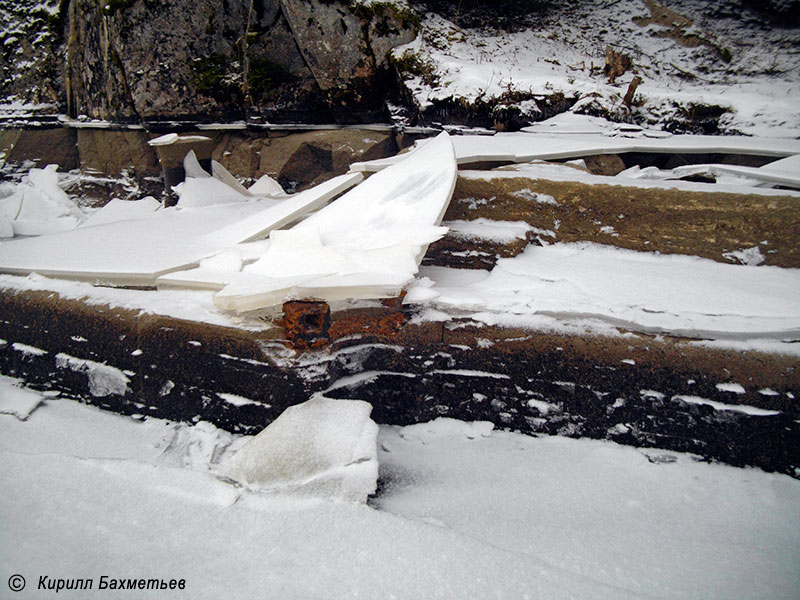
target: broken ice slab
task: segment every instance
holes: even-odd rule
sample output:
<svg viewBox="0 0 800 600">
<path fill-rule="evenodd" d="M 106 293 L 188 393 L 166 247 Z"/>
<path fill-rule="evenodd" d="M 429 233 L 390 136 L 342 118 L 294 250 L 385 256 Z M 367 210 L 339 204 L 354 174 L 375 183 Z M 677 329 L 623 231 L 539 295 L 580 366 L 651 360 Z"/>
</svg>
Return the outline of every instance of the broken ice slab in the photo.
<svg viewBox="0 0 800 600">
<path fill-rule="evenodd" d="M 452 143 L 447 133 L 442 133 L 392 166 L 378 173 L 290 230 L 272 232 L 270 245 L 263 257 L 243 269 L 243 273 L 262 276 L 262 282 L 251 286 L 252 280 L 238 279 L 215 296 L 215 305 L 240 311 L 261 309 L 291 299 L 308 297 L 317 300 L 348 298 L 383 298 L 390 294 L 398 294 L 413 277 L 429 244 L 444 235 L 447 229 L 438 226 L 454 192 L 457 170 Z"/>
<path fill-rule="evenodd" d="M 214 178 L 224 183 L 244 196 L 252 196 L 256 194 L 242 185 L 225 167 L 215 160 L 211 160 L 211 171 L 213 178 Z M 280 190 L 281 194 L 283 191 L 281 188 Z M 271 194 L 263 194 L 267 196 Z"/>
<path fill-rule="evenodd" d="M 0 414 L 9 415 L 13 416 L 22 421 L 26 421 L 33 411 L 40 406 L 44 399 L 42 395 L 34 391 L 20 387 L 21 381 L 8 377 L 2 376 L 2 389 L 0 395 Z"/>
<path fill-rule="evenodd" d="M 161 202 L 151 196 L 148 196 L 139 200 L 131 201 L 122 200 L 115 198 L 111 199 L 108 203 L 90 215 L 79 227 L 86 227 L 126 220 L 144 218 L 152 215 L 152 213 L 161 208 Z"/>
<path fill-rule="evenodd" d="M 753 167 L 734 165 L 711 164 L 682 166 L 673 169 L 674 176 L 678 178 L 698 174 L 708 174 L 715 178 L 727 175 L 745 178 L 762 184 L 782 186 L 800 190 L 800 153 L 767 164 L 757 168 Z"/>
<path fill-rule="evenodd" d="M 459 136 L 454 142 L 459 164 L 505 159 L 509 154 L 514 156 L 514 162 L 523 162 L 538 159 L 545 160 L 577 158 L 589 155 L 631 153 L 629 152 L 702 154 L 711 153 L 738 154 L 783 157 L 800 153 L 800 140 L 755 138 L 743 136 L 723 136 L 677 135 L 666 138 L 644 138 L 610 137 L 599 134 L 552 135 L 521 133 L 500 133 L 491 137 Z"/>
<path fill-rule="evenodd" d="M 213 304 L 218 308 L 231 311 L 246 312 L 281 304 L 284 300 L 296 298 L 295 287 L 309 280 L 309 275 L 278 277 L 265 277 L 260 275 L 244 273 L 225 274 L 232 281 L 213 297 Z"/>
<path fill-rule="evenodd" d="M 634 152 L 699 154 L 714 153 L 783 157 L 800 154 L 800 140 L 784 138 L 763 138 L 737 136 L 676 135 L 665 137 L 659 132 L 642 131 L 640 137 L 627 137 L 629 132 L 620 131 L 616 124 L 597 119 L 589 122 L 580 121 L 572 128 L 564 124 L 559 127 L 545 128 L 547 121 L 520 132 L 500 133 L 490 136 L 461 135 L 453 138 L 457 162 L 462 165 L 486 162 L 526 162 L 534 160 L 548 160 L 571 159 L 600 154 L 617 154 Z M 372 161 L 352 163 L 350 170 L 364 172 L 377 172 L 401 160 L 402 154 L 395 157 Z M 417 144 L 426 144 L 429 140 L 421 140 Z"/>
<path fill-rule="evenodd" d="M 202 259 L 223 249 L 226 245 L 205 236 L 219 228 L 244 219 L 263 210 L 263 203 L 252 202 L 179 210 L 174 208 L 153 212 L 145 218 L 108 223 L 40 237 L 0 242 L 0 272 L 23 275 L 35 272 L 46 276 L 125 286 L 153 286 L 159 275 L 194 266 Z"/>
<path fill-rule="evenodd" d="M 58 166 L 50 164 L 43 169 L 31 168 L 20 184 L 6 183 L 0 191 L 0 238 L 9 238 L 15 235 L 24 236 L 44 235 L 74 229 L 85 217 L 84 213 L 73 200 L 59 186 Z"/>
<path fill-rule="evenodd" d="M 215 178 L 188 181 L 213 182 L 246 201 L 218 205 L 158 211 L 142 210 L 137 219 L 105 223 L 33 239 L 16 240 L 12 243 L 0 243 L 0 272 L 22 275 L 37 272 L 47 276 L 126 286 L 153 286 L 161 275 L 195 267 L 200 260 L 231 246 L 261 237 L 302 217 L 361 180 L 362 174 L 350 174 L 340 176 L 299 194 L 283 199 L 270 198 L 250 201 Z M 129 208 L 138 207 L 140 201 L 131 203 Z M 219 285 L 202 289 L 221 289 Z M 114 214 L 119 207 L 115 205 L 111 210 Z"/>
<path fill-rule="evenodd" d="M 255 488 L 363 503 L 376 490 L 378 471 L 377 448 L 378 427 L 369 417 L 372 407 L 367 402 L 355 400 L 335 400 L 317 396 L 306 402 L 288 408 L 272 423 L 240 449 L 220 470 L 221 474 Z"/>
<path fill-rule="evenodd" d="M 231 281 L 213 300 L 214 305 L 223 310 L 230 310 L 242 313 L 256 310 L 280 304 L 289 299 L 310 299 L 328 302 L 343 300 L 359 300 L 393 298 L 398 297 L 406 286 L 413 280 L 413 276 L 401 273 L 383 272 L 361 272 L 339 275 L 330 275 L 311 278 L 307 275 L 270 278 L 246 273 L 230 274 L 221 274 L 220 277 L 227 277 Z M 197 289 L 215 289 L 211 287 L 202 288 Z"/>
<path fill-rule="evenodd" d="M 176 271 L 159 276 L 156 280 L 156 286 L 160 289 L 180 289 L 220 291 L 227 285 L 233 283 L 240 278 L 242 272 L 231 270 L 205 268 L 200 266 L 183 270 Z"/>
<path fill-rule="evenodd" d="M 697 257 L 638 252 L 585 242 L 553 244 L 545 247 L 531 246 L 514 258 L 500 259 L 492 272 L 472 273 L 466 283 L 452 278 L 464 276 L 450 269 L 428 268 L 422 272 L 438 282 L 432 290 L 440 293 L 430 304 L 435 308 L 475 311 L 474 318 L 492 324 L 500 323 L 511 326 L 544 325 L 553 317 L 561 322 L 590 320 L 638 332 L 711 339 L 796 339 L 800 331 L 800 270 L 724 264 Z"/>
<path fill-rule="evenodd" d="M 214 148 L 214 142 L 210 137 L 195 135 L 180 135 L 171 133 L 150 140 L 148 144 L 155 148 L 162 168 L 166 186 L 168 190 L 174 186 L 184 181 L 186 177 L 186 171 L 184 167 L 184 159 L 189 151 L 193 151 L 196 155 L 197 162 L 202 169 L 210 173 L 212 169 L 211 160 L 211 154 Z"/>
<path fill-rule="evenodd" d="M 224 245 L 229 245 L 252 241 L 266 236 L 273 230 L 282 228 L 305 215 L 325 205 L 331 199 L 359 183 L 364 177 L 359 173 L 347 173 L 333 178 L 312 188 L 291 196 L 279 203 L 251 216 L 245 220 L 234 223 L 209 234 L 209 238 L 214 240 Z"/>
</svg>

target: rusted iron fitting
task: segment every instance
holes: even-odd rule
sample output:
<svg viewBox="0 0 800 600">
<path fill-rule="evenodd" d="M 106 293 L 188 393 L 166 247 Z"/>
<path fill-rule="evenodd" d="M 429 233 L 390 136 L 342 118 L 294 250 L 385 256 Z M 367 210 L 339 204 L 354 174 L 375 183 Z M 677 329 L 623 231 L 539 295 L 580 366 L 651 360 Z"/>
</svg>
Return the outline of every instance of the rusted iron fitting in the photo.
<svg viewBox="0 0 800 600">
<path fill-rule="evenodd" d="M 285 330 L 287 339 L 294 349 L 302 350 L 324 346 L 331 342 L 329 333 L 331 322 L 330 307 L 326 302 L 303 300 L 296 300 L 283 303 L 283 316 L 281 322 Z"/>
</svg>

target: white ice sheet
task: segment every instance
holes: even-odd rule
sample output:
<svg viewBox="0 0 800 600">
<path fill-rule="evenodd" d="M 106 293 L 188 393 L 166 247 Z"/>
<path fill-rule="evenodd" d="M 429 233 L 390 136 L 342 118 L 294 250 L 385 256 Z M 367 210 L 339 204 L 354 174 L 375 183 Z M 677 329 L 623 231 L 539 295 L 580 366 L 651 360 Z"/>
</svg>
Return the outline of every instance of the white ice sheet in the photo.
<svg viewBox="0 0 800 600">
<path fill-rule="evenodd" d="M 57 596 L 108 599 L 110 590 L 98 590 L 100 577 L 184 578 L 187 589 L 133 594 L 136 598 L 248 599 L 274 595 L 287 600 L 391 597 L 393 592 L 409 598 L 555 598 L 630 599 L 749 598 L 794 599 L 800 582 L 796 558 L 800 529 L 794 515 L 800 502 L 800 483 L 787 476 L 700 462 L 689 455 L 655 449 L 640 450 L 604 441 L 529 436 L 492 430 L 491 423 L 462 423 L 448 419 L 403 428 L 382 426 L 377 444 L 383 487 L 371 506 L 251 491 L 216 477 L 219 465 L 247 440 L 202 422 L 192 425 L 149 419 L 141 422 L 64 399 L 48 400 L 25 421 L 0 414 L 0 473 L 5 485 L 0 501 L 3 529 L 0 559 L 10 572 L 24 574 L 31 589 L 40 577 L 94 578 L 93 590 L 62 592 Z M 663 456 L 670 461 L 650 462 L 647 456 Z"/>
<path fill-rule="evenodd" d="M 616 154 L 632 152 L 698 154 L 715 153 L 786 157 L 800 153 L 800 140 L 781 138 L 762 138 L 743 136 L 676 135 L 665 137 L 664 132 L 652 132 L 648 138 L 648 131 L 627 132 L 620 129 L 618 125 L 595 119 L 586 123 L 580 119 L 573 130 L 571 122 L 550 127 L 545 122 L 525 131 L 509 133 L 501 132 L 491 136 L 462 135 L 452 137 L 458 165 L 485 162 L 525 162 L 535 160 L 547 160 L 568 159 L 600 154 Z M 373 172 L 383 169 L 400 159 L 399 156 L 372 161 L 352 163 L 351 171 Z M 418 144 L 424 145 L 427 141 L 422 139 Z"/>
<path fill-rule="evenodd" d="M 0 242 L 0 272 L 25 275 L 36 272 L 42 275 L 110 284 L 147 286 L 154 285 L 156 278 L 164 273 L 192 266 L 201 259 L 223 248 L 224 244 L 205 236 L 225 225 L 237 222 L 263 210 L 263 203 L 249 202 L 190 209 L 170 209 L 154 212 L 150 218 L 114 222 L 40 237 Z"/>
<path fill-rule="evenodd" d="M 273 230 L 282 228 L 305 215 L 323 206 L 334 197 L 362 181 L 363 177 L 360 173 L 348 173 L 331 179 L 312 188 L 291 196 L 280 202 L 246 219 L 230 225 L 210 234 L 210 238 L 224 245 L 234 244 L 252 241 L 268 235 Z"/>
<path fill-rule="evenodd" d="M 516 258 L 501 259 L 492 272 L 474 273 L 464 283 L 457 269 L 424 268 L 422 274 L 436 282 L 431 290 L 439 293 L 439 297 L 429 301 L 433 307 L 471 312 L 475 318 L 492 324 L 529 325 L 541 317 L 554 317 L 561 321 L 593 319 L 634 330 L 700 337 L 755 337 L 796 338 L 800 333 L 800 270 L 723 264 L 695 257 L 642 253 L 589 243 L 560 244 L 542 247 L 531 246 Z"/>
<path fill-rule="evenodd" d="M 290 230 L 273 232 L 270 237 L 271 245 L 262 258 L 242 270 L 249 278 L 237 279 L 215 296 L 215 304 L 220 308 L 246 311 L 269 306 L 293 297 L 327 300 L 346 298 L 380 298 L 398 294 L 413 277 L 429 244 L 444 235 L 446 228 L 438 227 L 455 188 L 456 164 L 450 137 L 443 133 L 384 171 L 377 174 Z M 261 283 L 255 284 L 249 276 L 261 276 Z"/>
</svg>

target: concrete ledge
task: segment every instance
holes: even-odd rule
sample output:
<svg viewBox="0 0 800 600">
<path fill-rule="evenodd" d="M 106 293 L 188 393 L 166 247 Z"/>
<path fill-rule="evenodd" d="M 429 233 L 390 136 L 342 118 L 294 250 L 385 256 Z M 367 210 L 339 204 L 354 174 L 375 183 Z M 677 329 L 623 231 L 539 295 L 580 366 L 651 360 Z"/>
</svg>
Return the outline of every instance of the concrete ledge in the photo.
<svg viewBox="0 0 800 600">
<path fill-rule="evenodd" d="M 195 422 L 203 419 L 233 432 L 256 433 L 277 417 L 288 406 L 306 400 L 313 392 L 325 390 L 329 397 L 364 399 L 374 405 L 373 417 L 380 423 L 408 424 L 445 416 L 467 420 L 490 420 L 500 427 L 530 434 L 552 434 L 613 440 L 624 444 L 689 452 L 704 459 L 753 466 L 797 476 L 800 465 L 800 411 L 796 399 L 800 391 L 800 359 L 793 356 L 702 347 L 690 340 L 620 333 L 620 337 L 576 336 L 481 326 L 471 322 L 404 324 L 399 308 L 373 308 L 332 314 L 331 345 L 298 354 L 289 347 L 280 328 L 251 332 L 65 300 L 53 293 L 0 291 L 3 320 L 0 324 L 0 372 L 25 379 L 34 388 L 59 390 L 63 394 L 119 413 Z M 110 366 L 123 384 L 114 392 L 91 384 L 94 363 Z M 728 381 L 743 385 L 744 393 L 726 392 Z M 230 393 L 246 400 L 232 404 Z M 742 412 L 741 405 L 761 409 Z M 701 397 L 705 403 L 684 400 Z"/>
</svg>

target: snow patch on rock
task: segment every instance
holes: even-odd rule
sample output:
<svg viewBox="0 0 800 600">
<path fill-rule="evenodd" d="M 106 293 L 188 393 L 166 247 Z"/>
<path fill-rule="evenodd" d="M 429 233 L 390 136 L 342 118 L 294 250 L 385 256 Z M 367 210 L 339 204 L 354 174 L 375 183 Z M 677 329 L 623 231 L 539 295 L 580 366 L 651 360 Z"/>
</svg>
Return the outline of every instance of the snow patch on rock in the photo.
<svg viewBox="0 0 800 600">
<path fill-rule="evenodd" d="M 723 253 L 724 257 L 732 261 L 737 261 L 741 264 L 755 266 L 762 264 L 765 260 L 760 248 L 757 246 Z"/>
<path fill-rule="evenodd" d="M 488 421 L 467 422 L 445 417 L 441 417 L 429 422 L 407 426 L 400 429 L 399 434 L 403 439 L 412 439 L 416 438 L 422 441 L 429 437 L 464 436 L 469 439 L 484 438 L 490 437 L 494 428 L 494 424 Z"/>
<path fill-rule="evenodd" d="M 121 370 L 111 366 L 86 359 L 77 358 L 60 352 L 56 357 L 56 366 L 61 369 L 67 368 L 75 372 L 81 372 L 87 374 L 90 394 L 95 397 L 103 397 L 111 395 L 117 395 L 124 396 L 129 390 L 128 385 L 130 381 L 127 375 Z"/>
</svg>

